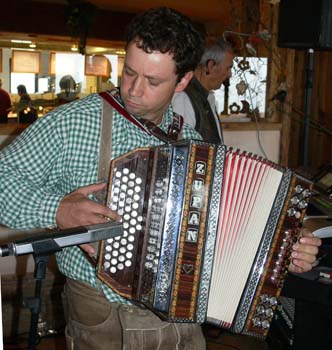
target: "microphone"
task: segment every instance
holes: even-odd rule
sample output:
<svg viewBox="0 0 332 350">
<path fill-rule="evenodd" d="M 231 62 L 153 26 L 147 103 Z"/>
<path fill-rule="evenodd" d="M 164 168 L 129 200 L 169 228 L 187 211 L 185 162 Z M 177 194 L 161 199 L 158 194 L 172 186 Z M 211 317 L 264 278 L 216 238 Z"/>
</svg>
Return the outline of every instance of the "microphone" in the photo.
<svg viewBox="0 0 332 350">
<path fill-rule="evenodd" d="M 53 253 L 66 247 L 108 239 L 118 236 L 123 235 L 123 228 L 122 223 L 119 223 L 110 221 L 106 223 L 84 226 L 61 230 L 58 229 L 45 231 L 26 238 L 2 245 L 0 245 L 0 257 L 15 255 L 16 256 L 34 253 L 36 255 L 40 254 Z"/>
</svg>

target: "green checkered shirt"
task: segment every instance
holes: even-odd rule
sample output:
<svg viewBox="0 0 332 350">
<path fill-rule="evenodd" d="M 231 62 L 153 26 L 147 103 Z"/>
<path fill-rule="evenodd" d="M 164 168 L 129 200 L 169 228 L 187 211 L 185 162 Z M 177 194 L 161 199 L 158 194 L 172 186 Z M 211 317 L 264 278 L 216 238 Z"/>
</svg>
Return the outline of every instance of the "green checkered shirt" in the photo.
<svg viewBox="0 0 332 350">
<path fill-rule="evenodd" d="M 33 228 L 55 226 L 55 218 L 58 205 L 64 196 L 80 187 L 97 182 L 98 169 L 102 99 L 98 94 L 92 94 L 85 98 L 57 108 L 30 126 L 6 148 L 0 154 L 0 222 L 5 225 L 19 229 L 29 229 Z M 113 117 L 112 159 L 136 148 L 150 145 L 155 146 L 162 142 L 144 132 L 114 110 Z M 97 287 L 96 271 L 78 247 L 69 247 L 57 253 L 57 260 L 60 271 L 70 278 L 83 281 Z M 107 286 L 103 285 L 103 289 L 110 302 L 117 302 L 126 303 L 125 299 L 113 292 Z M 185 123 L 182 133 L 184 139 L 194 138 L 200 139 L 199 135 Z M 170 106 L 165 113 L 160 127 L 165 131 L 172 120 L 172 110 Z"/>
</svg>

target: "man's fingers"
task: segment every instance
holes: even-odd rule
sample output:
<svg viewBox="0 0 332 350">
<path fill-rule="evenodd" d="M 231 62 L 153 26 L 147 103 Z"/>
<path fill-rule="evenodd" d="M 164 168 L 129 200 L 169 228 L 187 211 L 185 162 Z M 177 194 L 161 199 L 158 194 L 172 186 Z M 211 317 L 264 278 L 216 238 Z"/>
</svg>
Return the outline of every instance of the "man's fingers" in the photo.
<svg viewBox="0 0 332 350">
<path fill-rule="evenodd" d="M 305 262 L 301 260 L 293 259 L 290 265 L 289 266 L 289 271 L 293 273 L 300 273 L 307 272 L 311 270 L 312 266 Z"/>
<path fill-rule="evenodd" d="M 314 254 L 302 252 L 297 251 L 293 251 L 291 254 L 292 259 L 305 262 L 304 263 L 312 266 L 312 265 L 316 260 L 316 255 Z"/>
<path fill-rule="evenodd" d="M 99 183 L 93 184 L 85 186 L 84 186 L 78 189 L 77 192 L 82 194 L 85 196 L 87 196 L 96 192 L 103 190 L 106 186 L 107 185 L 106 182 L 103 182 Z"/>
<path fill-rule="evenodd" d="M 88 244 L 84 244 L 80 245 L 80 248 L 86 253 L 90 256 L 92 257 L 93 256 L 97 253 L 96 252 L 93 246 L 92 246 Z"/>
<path fill-rule="evenodd" d="M 319 237 L 315 237 L 311 234 L 309 235 L 305 235 L 301 237 L 300 238 L 299 242 L 304 245 L 308 245 L 313 246 L 318 248 L 322 243 L 321 239 Z"/>
<path fill-rule="evenodd" d="M 95 211 L 95 214 L 104 217 L 104 218 L 116 221 L 121 221 L 121 216 L 117 214 L 118 213 L 114 211 L 104 206 L 105 205 L 98 204 L 98 210 Z"/>
<path fill-rule="evenodd" d="M 91 194 L 102 190 L 106 187 L 106 183 L 97 183 L 80 188 L 64 197 L 60 203 L 56 215 L 56 221 L 58 226 L 62 229 L 72 227 L 82 226 L 106 222 L 110 220 L 121 221 L 121 217 L 115 212 L 104 205 L 93 200 L 88 197 Z"/>
</svg>

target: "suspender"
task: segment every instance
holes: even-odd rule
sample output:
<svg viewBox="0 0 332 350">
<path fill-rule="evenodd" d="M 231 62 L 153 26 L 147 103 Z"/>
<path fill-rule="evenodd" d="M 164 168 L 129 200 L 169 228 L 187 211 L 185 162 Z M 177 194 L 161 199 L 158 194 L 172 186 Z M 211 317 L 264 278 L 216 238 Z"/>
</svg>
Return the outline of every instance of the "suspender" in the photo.
<svg viewBox="0 0 332 350">
<path fill-rule="evenodd" d="M 108 181 L 110 165 L 111 160 L 112 138 L 112 131 L 113 111 L 113 107 L 104 99 L 102 99 L 103 103 L 102 110 L 101 122 L 100 137 L 99 156 L 98 173 L 98 181 Z M 96 197 L 100 202 L 105 204 L 106 202 L 107 189 L 98 193 L 96 193 Z"/>
</svg>

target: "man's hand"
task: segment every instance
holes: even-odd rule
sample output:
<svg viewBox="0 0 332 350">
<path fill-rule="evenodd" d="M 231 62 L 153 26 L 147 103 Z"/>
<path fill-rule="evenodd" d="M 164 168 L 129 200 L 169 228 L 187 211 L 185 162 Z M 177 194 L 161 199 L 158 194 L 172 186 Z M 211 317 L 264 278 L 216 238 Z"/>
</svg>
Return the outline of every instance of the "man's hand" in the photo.
<svg viewBox="0 0 332 350">
<path fill-rule="evenodd" d="M 64 197 L 61 201 L 56 214 L 56 222 L 59 228 L 63 229 L 75 227 L 79 226 L 83 226 L 107 222 L 111 219 L 116 221 L 119 220 L 118 214 L 105 206 L 89 199 L 88 195 L 95 193 L 104 189 L 106 185 L 104 182 L 99 184 L 94 184 L 82 187 Z M 91 255 L 95 254 L 94 248 L 87 244 L 81 245 L 81 247 L 85 252 Z"/>
<path fill-rule="evenodd" d="M 317 259 L 318 249 L 322 242 L 320 238 L 314 237 L 312 233 L 307 229 L 302 229 L 300 234 L 300 238 L 298 242 L 293 245 L 292 250 L 291 258 L 292 260 L 289 269 L 290 272 L 301 273 L 310 271 L 315 264 Z"/>
</svg>

